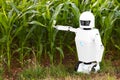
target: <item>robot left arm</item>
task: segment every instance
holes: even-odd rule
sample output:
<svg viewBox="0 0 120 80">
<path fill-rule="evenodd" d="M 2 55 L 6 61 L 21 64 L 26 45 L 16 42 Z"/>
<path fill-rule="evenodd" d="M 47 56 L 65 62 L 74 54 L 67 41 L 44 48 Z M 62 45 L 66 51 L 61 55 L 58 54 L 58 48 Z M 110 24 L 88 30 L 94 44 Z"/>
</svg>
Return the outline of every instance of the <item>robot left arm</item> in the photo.
<svg viewBox="0 0 120 80">
<path fill-rule="evenodd" d="M 72 26 L 66 26 L 58 25 L 53 27 L 56 28 L 58 30 L 67 31 L 76 32 L 77 29 L 70 27 Z"/>
<path fill-rule="evenodd" d="M 95 37 L 95 41 L 97 52 L 97 61 L 100 62 L 101 62 L 104 50 L 104 47 L 102 43 L 100 35 L 98 29 Z"/>
</svg>

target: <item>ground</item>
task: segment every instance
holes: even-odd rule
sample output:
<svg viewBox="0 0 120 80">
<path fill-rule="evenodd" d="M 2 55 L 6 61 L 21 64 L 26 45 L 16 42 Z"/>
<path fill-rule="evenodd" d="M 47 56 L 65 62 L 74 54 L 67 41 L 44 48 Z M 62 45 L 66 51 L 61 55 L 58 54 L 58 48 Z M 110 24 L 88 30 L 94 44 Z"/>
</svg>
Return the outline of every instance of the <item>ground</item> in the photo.
<svg viewBox="0 0 120 80">
<path fill-rule="evenodd" d="M 54 75 L 55 76 L 51 76 L 51 75 L 49 70 L 51 69 L 49 69 L 45 70 L 48 71 L 48 74 L 44 76 L 45 77 L 41 79 L 46 80 L 120 80 L 120 59 L 114 59 L 113 54 L 110 54 L 113 52 L 106 54 L 104 58 L 104 64 L 102 61 L 101 65 L 101 69 L 100 72 L 96 73 L 92 73 L 88 75 L 89 74 L 83 74 L 74 72 L 74 67 L 77 62 L 77 58 L 74 58 L 77 56 L 73 54 L 65 54 L 65 56 L 63 60 L 62 61 L 62 65 L 66 68 L 65 71 L 65 72 L 64 71 Z M 23 67 L 21 67 L 17 61 L 13 60 L 11 70 L 8 72 L 6 69 L 3 75 L 4 80 L 18 80 L 19 76 L 20 78 L 21 73 L 25 71 L 27 69 L 32 66 L 33 69 L 36 67 L 33 67 L 34 66 L 36 66 L 36 61 L 34 57 L 26 60 L 28 62 L 26 62 L 27 64 Z M 46 69 L 46 66 L 48 68 L 50 67 L 50 63 L 49 59 L 47 59 L 43 61 L 42 64 L 39 64 L 44 68 Z M 57 55 L 56 59 L 58 59 L 56 62 L 58 63 L 60 59 L 59 59 L 59 55 Z M 60 74 L 64 74 L 64 72 L 66 74 L 67 72 L 67 75 L 63 76 L 63 75 L 61 76 Z M 36 80 L 36 76 L 35 75 L 35 79 L 34 79 L 34 75 L 31 76 L 33 76 L 32 79 L 33 80 Z M 58 69 L 62 69 L 64 68 L 60 68 Z M 59 64 L 54 64 L 57 65 Z M 38 75 L 40 75 L 39 73 Z M 57 78 L 56 76 L 57 74 Z M 58 76 L 60 75 L 60 77 Z"/>
</svg>

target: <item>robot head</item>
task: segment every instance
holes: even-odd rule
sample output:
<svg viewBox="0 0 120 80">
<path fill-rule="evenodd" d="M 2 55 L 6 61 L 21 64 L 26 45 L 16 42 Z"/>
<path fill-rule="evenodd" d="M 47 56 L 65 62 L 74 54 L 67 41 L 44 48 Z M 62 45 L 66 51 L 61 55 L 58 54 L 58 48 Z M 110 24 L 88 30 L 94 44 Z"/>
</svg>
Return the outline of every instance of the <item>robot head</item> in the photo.
<svg viewBox="0 0 120 80">
<path fill-rule="evenodd" d="M 87 12 L 83 12 L 80 17 L 80 28 L 83 28 L 88 29 L 86 28 L 90 29 L 96 26 L 93 24 L 95 24 L 94 19 L 94 17 L 93 13 L 89 12 L 91 11 L 85 11 Z"/>
</svg>

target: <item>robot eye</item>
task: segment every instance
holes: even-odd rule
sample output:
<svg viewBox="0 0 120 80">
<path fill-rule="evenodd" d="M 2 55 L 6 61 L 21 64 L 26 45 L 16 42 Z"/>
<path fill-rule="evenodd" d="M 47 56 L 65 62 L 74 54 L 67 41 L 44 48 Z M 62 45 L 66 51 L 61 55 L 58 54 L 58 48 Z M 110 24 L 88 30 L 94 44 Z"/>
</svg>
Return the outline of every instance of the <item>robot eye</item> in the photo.
<svg viewBox="0 0 120 80">
<path fill-rule="evenodd" d="M 85 26 L 89 26 L 90 25 L 90 21 L 88 21 L 80 20 L 81 25 Z"/>
</svg>

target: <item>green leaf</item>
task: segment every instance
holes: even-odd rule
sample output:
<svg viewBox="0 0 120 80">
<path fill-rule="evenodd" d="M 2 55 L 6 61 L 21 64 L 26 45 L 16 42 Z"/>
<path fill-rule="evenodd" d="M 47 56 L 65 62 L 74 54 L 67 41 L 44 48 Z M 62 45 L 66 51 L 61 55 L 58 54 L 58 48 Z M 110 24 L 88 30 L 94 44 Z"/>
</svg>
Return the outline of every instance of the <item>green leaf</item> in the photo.
<svg viewBox="0 0 120 80">
<path fill-rule="evenodd" d="M 60 47 L 56 47 L 56 49 L 60 52 L 60 56 L 63 58 L 64 58 L 64 54 L 62 49 Z"/>
<path fill-rule="evenodd" d="M 37 21 L 31 21 L 33 22 L 29 22 L 29 24 L 33 24 L 38 25 L 43 27 L 47 27 L 41 23 Z"/>
<path fill-rule="evenodd" d="M 120 50 L 120 46 L 116 45 L 113 45 L 119 50 Z"/>
<path fill-rule="evenodd" d="M 51 21 L 56 20 L 57 16 L 60 12 L 63 6 L 63 2 L 62 4 L 59 4 L 56 8 L 53 15 L 52 14 L 52 18 Z"/>
<path fill-rule="evenodd" d="M 17 14 L 19 14 L 20 11 L 16 8 L 16 5 L 12 2 L 10 2 L 10 4 Z"/>
<path fill-rule="evenodd" d="M 5 34 L 0 40 L 0 44 L 6 42 L 7 38 L 7 36 Z"/>
<path fill-rule="evenodd" d="M 80 13 L 80 12 L 78 8 L 74 3 L 70 3 L 72 7 L 73 12 L 77 20 L 78 21 L 79 21 Z"/>
<path fill-rule="evenodd" d="M 24 43 L 31 35 L 31 34 L 36 27 L 37 26 L 33 26 L 29 31 L 24 40 Z"/>
<path fill-rule="evenodd" d="M 7 33 L 8 27 L 9 29 L 8 22 L 6 19 L 4 14 L 2 13 L 0 13 L 0 22 L 4 28 Z"/>
</svg>

